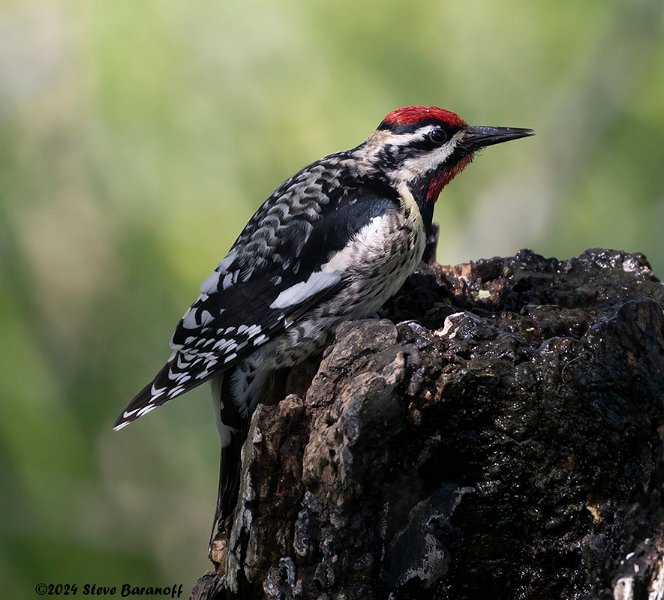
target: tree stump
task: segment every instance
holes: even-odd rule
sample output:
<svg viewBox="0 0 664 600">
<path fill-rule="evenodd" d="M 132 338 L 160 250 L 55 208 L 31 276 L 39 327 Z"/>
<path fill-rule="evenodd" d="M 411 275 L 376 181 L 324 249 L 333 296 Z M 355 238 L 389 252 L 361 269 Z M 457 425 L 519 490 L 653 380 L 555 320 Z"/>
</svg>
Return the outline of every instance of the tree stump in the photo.
<svg viewBox="0 0 664 600">
<path fill-rule="evenodd" d="M 323 357 L 309 362 L 315 375 L 309 385 L 291 384 L 291 393 L 278 404 L 257 408 L 243 452 L 243 477 L 232 527 L 212 545 L 218 571 L 199 580 L 191 598 L 246 599 L 563 599 L 661 600 L 664 596 L 664 511 L 661 503 L 664 474 L 664 286 L 653 275 L 644 255 L 595 249 L 569 260 L 547 259 L 525 250 L 510 258 L 495 258 L 455 266 L 423 265 L 384 308 L 383 319 L 342 323 Z"/>
</svg>

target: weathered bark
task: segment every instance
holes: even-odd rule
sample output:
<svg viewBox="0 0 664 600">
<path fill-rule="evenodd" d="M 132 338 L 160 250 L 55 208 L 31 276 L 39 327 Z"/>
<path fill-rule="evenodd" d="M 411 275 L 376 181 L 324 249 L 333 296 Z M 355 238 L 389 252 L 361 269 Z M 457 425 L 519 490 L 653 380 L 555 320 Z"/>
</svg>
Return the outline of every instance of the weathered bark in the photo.
<svg viewBox="0 0 664 600">
<path fill-rule="evenodd" d="M 244 451 L 240 500 L 227 539 L 217 539 L 213 554 L 219 562 L 218 575 L 201 580 L 192 598 L 258 599 L 503 598 L 507 599 L 664 598 L 664 512 L 661 501 L 664 470 L 664 287 L 653 275 L 644 256 L 616 251 L 594 249 L 568 261 L 545 259 L 527 250 L 507 259 L 496 258 L 452 267 L 424 267 L 410 278 L 398 296 L 385 307 L 384 319 L 342 324 L 324 356 L 310 386 L 274 405 L 257 408 Z"/>
</svg>

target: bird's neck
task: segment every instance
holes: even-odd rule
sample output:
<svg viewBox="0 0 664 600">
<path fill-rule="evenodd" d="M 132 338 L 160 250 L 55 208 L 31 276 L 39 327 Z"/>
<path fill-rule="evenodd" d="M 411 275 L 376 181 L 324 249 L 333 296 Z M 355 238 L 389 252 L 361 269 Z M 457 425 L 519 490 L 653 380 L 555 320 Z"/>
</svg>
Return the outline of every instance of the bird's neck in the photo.
<svg viewBox="0 0 664 600">
<path fill-rule="evenodd" d="M 437 194 L 431 201 L 429 198 L 426 187 L 422 187 L 418 185 L 409 185 L 404 186 L 409 190 L 410 194 L 417 206 L 419 213 L 421 216 L 426 234 L 429 235 L 432 223 L 435 204 L 437 198 Z"/>
</svg>

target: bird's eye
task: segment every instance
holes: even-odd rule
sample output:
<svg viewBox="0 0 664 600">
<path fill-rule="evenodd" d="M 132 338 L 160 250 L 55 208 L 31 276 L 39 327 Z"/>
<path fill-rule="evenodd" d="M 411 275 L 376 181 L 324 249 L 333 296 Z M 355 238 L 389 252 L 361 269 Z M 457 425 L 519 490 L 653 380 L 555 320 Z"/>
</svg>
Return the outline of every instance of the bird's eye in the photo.
<svg viewBox="0 0 664 600">
<path fill-rule="evenodd" d="M 441 145 L 447 141 L 448 137 L 444 130 L 440 129 L 435 129 L 429 133 L 428 137 L 430 141 L 437 145 Z"/>
</svg>

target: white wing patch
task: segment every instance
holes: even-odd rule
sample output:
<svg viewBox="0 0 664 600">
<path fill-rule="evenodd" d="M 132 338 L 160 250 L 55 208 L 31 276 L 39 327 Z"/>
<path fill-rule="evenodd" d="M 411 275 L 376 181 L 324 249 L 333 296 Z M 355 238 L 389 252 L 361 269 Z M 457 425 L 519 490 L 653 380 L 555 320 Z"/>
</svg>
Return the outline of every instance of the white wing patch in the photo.
<svg viewBox="0 0 664 600">
<path fill-rule="evenodd" d="M 281 309 L 290 307 L 301 303 L 327 289 L 331 288 L 353 272 L 353 264 L 358 261 L 362 262 L 361 256 L 367 252 L 382 254 L 385 236 L 384 232 L 386 225 L 385 216 L 376 216 L 356 234 L 344 248 L 338 251 L 317 271 L 311 274 L 306 281 L 300 282 L 282 291 L 270 305 L 270 309 Z M 287 328 L 292 323 L 287 318 L 285 322 Z"/>
<path fill-rule="evenodd" d="M 303 302 L 327 288 L 331 287 L 340 281 L 341 277 L 337 272 L 330 272 L 318 271 L 311 274 L 307 280 L 296 284 L 286 289 L 280 293 L 270 306 L 271 309 L 277 309 L 286 308 Z"/>
</svg>

